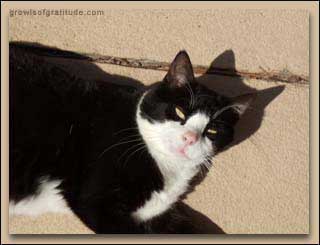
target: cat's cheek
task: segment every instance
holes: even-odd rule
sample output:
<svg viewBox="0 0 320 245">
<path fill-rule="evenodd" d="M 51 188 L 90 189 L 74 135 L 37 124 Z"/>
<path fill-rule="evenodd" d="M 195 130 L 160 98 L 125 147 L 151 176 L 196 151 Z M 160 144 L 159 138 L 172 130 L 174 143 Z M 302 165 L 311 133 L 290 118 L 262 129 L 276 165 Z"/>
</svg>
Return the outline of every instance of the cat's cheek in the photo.
<svg viewBox="0 0 320 245">
<path fill-rule="evenodd" d="M 164 137 L 160 138 L 160 140 L 158 146 L 157 144 L 158 149 L 162 151 L 164 153 L 168 154 L 172 154 L 173 152 L 173 145 L 169 137 Z"/>
<path fill-rule="evenodd" d="M 171 153 L 174 154 L 175 154 L 175 148 L 170 144 L 168 144 L 168 148 Z"/>
</svg>

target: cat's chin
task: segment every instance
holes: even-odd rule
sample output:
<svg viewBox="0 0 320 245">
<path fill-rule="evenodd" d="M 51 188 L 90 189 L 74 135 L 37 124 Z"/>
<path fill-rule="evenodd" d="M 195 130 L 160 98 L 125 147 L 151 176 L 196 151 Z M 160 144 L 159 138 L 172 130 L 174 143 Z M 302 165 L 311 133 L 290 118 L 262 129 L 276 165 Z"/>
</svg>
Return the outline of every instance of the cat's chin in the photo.
<svg viewBox="0 0 320 245">
<path fill-rule="evenodd" d="M 183 147 L 176 147 L 170 146 L 168 150 L 169 151 L 168 154 L 169 155 L 173 158 L 175 158 L 182 161 L 193 162 L 195 165 L 200 164 L 207 159 L 213 157 L 213 155 L 209 157 L 208 155 L 195 154 L 198 156 L 196 156 L 192 154 L 187 150 Z M 200 159 L 202 160 L 199 160 Z"/>
<path fill-rule="evenodd" d="M 188 153 L 186 152 L 179 152 L 179 150 L 174 151 L 176 152 L 172 152 L 168 153 L 168 158 L 171 159 L 175 159 L 178 161 L 189 164 L 193 166 L 197 166 L 202 164 L 204 161 L 208 161 L 205 159 L 209 159 L 209 157 L 201 156 L 196 156 L 198 157 L 188 155 Z M 214 156 L 210 156 L 210 160 L 212 157 Z"/>
<path fill-rule="evenodd" d="M 178 148 L 180 147 L 169 146 L 169 150 L 171 154 L 172 154 L 176 157 L 181 158 L 187 160 L 191 160 L 191 159 L 188 155 L 184 148 L 183 147 L 181 148 L 182 147 Z"/>
</svg>

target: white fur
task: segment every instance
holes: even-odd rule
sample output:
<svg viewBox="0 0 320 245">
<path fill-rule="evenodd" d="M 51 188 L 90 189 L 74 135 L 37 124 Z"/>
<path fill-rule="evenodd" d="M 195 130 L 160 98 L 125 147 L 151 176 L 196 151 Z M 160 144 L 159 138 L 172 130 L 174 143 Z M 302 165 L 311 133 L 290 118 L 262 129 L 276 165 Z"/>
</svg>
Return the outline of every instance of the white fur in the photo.
<svg viewBox="0 0 320 245">
<path fill-rule="evenodd" d="M 39 181 L 39 185 L 38 189 L 37 194 L 26 198 L 16 203 L 10 200 L 9 209 L 9 215 L 23 215 L 36 216 L 47 212 L 62 213 L 66 213 L 71 212 L 66 202 L 60 192 L 57 188 L 61 182 L 60 180 L 50 180 L 47 178 L 43 178 Z"/>
<path fill-rule="evenodd" d="M 199 112 L 190 117 L 184 125 L 174 121 L 167 121 L 159 123 L 151 123 L 140 116 L 140 105 L 145 95 L 141 99 L 137 111 L 137 122 L 139 130 L 147 146 L 150 153 L 156 161 L 161 172 L 164 178 L 164 189 L 159 192 L 153 192 L 151 198 L 141 207 L 133 213 L 133 217 L 140 221 L 145 221 L 159 215 L 169 209 L 171 205 L 175 203 L 181 195 L 187 191 L 189 182 L 199 170 L 200 164 L 204 161 L 206 156 L 210 155 L 214 150 L 209 139 L 200 137 L 198 141 L 193 145 L 189 146 L 185 152 L 188 158 L 182 156 L 178 154 L 173 150 L 183 144 L 182 134 L 190 130 L 201 135 L 210 119 L 206 114 Z"/>
<path fill-rule="evenodd" d="M 171 205 L 175 203 L 182 194 L 187 190 L 189 181 L 197 172 L 196 166 L 191 168 L 186 168 L 178 172 L 172 173 L 171 175 L 167 174 L 164 176 L 165 180 L 165 184 L 163 190 L 159 192 L 153 192 L 151 198 L 141 207 L 133 213 L 133 217 L 140 221 L 145 221 L 159 215 L 169 209 Z"/>
</svg>

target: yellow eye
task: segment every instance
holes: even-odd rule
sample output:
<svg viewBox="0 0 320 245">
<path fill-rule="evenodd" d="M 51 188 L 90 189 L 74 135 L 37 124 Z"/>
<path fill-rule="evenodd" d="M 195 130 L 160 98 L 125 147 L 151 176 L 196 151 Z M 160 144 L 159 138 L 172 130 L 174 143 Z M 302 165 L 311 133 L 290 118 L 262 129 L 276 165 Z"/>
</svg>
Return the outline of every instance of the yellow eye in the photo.
<svg viewBox="0 0 320 245">
<path fill-rule="evenodd" d="M 185 120 L 185 116 L 181 109 L 177 107 L 176 106 L 175 111 L 177 115 L 180 119 Z"/>
<path fill-rule="evenodd" d="M 216 134 L 218 132 L 216 130 L 212 129 L 208 129 L 207 132 L 211 134 Z"/>
</svg>

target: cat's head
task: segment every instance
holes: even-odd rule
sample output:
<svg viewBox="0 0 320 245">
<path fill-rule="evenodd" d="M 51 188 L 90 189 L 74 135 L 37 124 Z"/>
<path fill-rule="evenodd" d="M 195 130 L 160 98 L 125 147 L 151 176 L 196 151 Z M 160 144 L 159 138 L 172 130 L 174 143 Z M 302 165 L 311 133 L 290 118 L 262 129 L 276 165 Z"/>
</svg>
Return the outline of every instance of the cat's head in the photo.
<svg viewBox="0 0 320 245">
<path fill-rule="evenodd" d="M 139 130 L 152 154 L 163 159 L 173 159 L 178 162 L 189 162 L 196 165 L 203 163 L 206 159 L 210 158 L 226 146 L 232 142 L 234 134 L 234 126 L 254 98 L 254 94 L 247 94 L 233 98 L 229 98 L 218 94 L 217 93 L 198 83 L 195 79 L 192 66 L 188 55 L 185 51 L 181 51 L 177 55 L 172 63 L 168 72 L 162 82 L 159 83 L 147 90 L 139 102 L 137 114 L 137 121 Z"/>
</svg>

